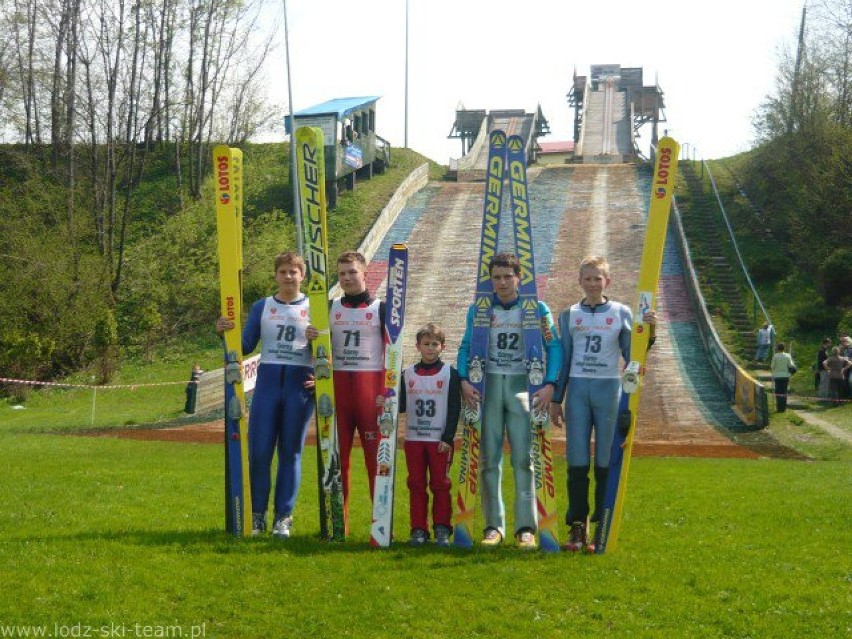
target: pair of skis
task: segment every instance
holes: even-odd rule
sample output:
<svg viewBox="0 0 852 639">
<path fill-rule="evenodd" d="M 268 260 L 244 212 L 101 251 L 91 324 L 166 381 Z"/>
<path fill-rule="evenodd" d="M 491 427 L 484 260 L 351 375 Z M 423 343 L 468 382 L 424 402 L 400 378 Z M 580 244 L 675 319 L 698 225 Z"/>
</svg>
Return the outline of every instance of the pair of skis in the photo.
<svg viewBox="0 0 852 639">
<path fill-rule="evenodd" d="M 623 507 L 634 438 L 642 383 L 646 371 L 645 362 L 649 346 L 650 330 L 642 318 L 646 313 L 655 309 L 656 297 L 675 182 L 679 152 L 679 144 L 671 137 L 663 137 L 658 143 L 654 168 L 646 233 L 638 280 L 638 300 L 633 312 L 633 326 L 630 351 L 631 359 L 624 371 L 617 426 L 612 444 L 604 503 L 595 537 L 595 552 L 599 554 L 615 550 L 623 516 Z"/>
<path fill-rule="evenodd" d="M 478 479 L 479 437 L 485 393 L 485 365 L 488 355 L 493 294 L 490 263 L 497 251 L 504 175 L 508 168 L 515 244 L 521 266 L 519 290 L 526 365 L 528 377 L 528 399 L 544 386 L 544 370 L 542 328 L 536 284 L 532 232 L 527 185 L 525 144 L 520 136 L 507 137 L 503 131 L 495 130 L 490 133 L 482 227 L 468 368 L 468 382 L 479 392 L 480 402 L 475 410 L 465 407 L 456 502 L 457 509 L 454 542 L 456 546 L 470 548 L 473 543 L 473 526 Z M 533 444 L 532 449 L 540 548 L 545 551 L 554 552 L 559 550 L 552 449 L 548 432 L 548 406 L 531 405 L 529 409 Z"/>
<path fill-rule="evenodd" d="M 241 333 L 242 303 L 242 152 L 219 144 L 213 151 L 220 281 L 221 315 L 234 322 L 234 328 L 225 332 L 225 395 L 226 529 L 237 536 L 251 535 L 251 493 L 248 456 L 248 429 L 243 378 Z M 341 541 L 345 538 L 342 489 L 336 427 L 327 295 L 327 236 L 323 146 L 321 129 L 301 128 L 296 135 L 301 203 L 307 238 L 306 260 L 310 271 L 308 293 L 312 322 L 321 334 L 312 344 L 315 363 L 317 410 L 317 442 L 321 537 Z"/>
<path fill-rule="evenodd" d="M 215 209 L 216 213 L 220 284 L 220 315 L 232 321 L 235 327 L 224 332 L 225 449 L 226 531 L 238 536 L 250 536 L 252 529 L 251 490 L 249 477 L 248 434 L 245 395 L 243 385 L 242 322 L 242 205 L 243 201 L 242 170 L 242 151 L 222 145 L 213 148 L 213 170 L 215 178 Z"/>
<path fill-rule="evenodd" d="M 504 131 L 496 130 L 489 134 L 489 150 L 487 162 L 480 248 L 477 264 L 473 320 L 468 365 L 468 381 L 483 399 L 485 392 L 485 372 L 488 350 L 493 299 L 493 284 L 490 272 L 490 263 L 497 251 L 506 157 L 506 137 Z M 474 524 L 479 475 L 480 438 L 482 414 L 482 400 L 474 410 L 464 405 L 461 439 L 459 473 L 456 492 L 456 518 L 454 530 L 454 546 L 468 548 L 473 546 Z"/>
<path fill-rule="evenodd" d="M 320 523 L 320 534 L 324 540 L 343 541 L 345 537 L 339 445 L 337 436 L 328 296 L 327 202 L 325 192 L 325 167 L 322 130 L 315 127 L 301 127 L 296 132 L 297 156 L 301 211 L 306 236 L 305 253 L 309 270 L 308 293 L 312 325 L 319 331 L 319 337 L 312 342 L 315 365 L 315 380 Z M 371 541 L 374 546 L 389 546 L 392 536 L 397 436 L 399 387 L 402 369 L 402 332 L 404 320 L 408 265 L 408 250 L 406 244 L 394 244 L 390 251 L 387 284 L 385 328 L 385 346 L 384 407 L 378 418 L 380 437 L 377 456 L 378 470 L 375 481 Z"/>
</svg>

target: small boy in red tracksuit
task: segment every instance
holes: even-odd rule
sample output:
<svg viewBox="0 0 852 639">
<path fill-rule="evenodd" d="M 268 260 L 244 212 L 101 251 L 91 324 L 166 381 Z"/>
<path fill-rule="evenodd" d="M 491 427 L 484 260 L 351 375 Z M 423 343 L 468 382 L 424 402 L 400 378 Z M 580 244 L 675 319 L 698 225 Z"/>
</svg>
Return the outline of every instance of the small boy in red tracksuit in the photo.
<svg viewBox="0 0 852 639">
<path fill-rule="evenodd" d="M 420 362 L 408 367 L 403 373 L 400 396 L 400 412 L 407 413 L 405 442 L 404 447 L 408 472 L 407 483 L 410 493 L 411 546 L 421 546 L 429 539 L 428 510 L 429 501 L 427 486 L 433 495 L 432 514 L 436 545 L 448 546 L 452 530 L 451 521 L 452 513 L 450 468 L 452 460 L 453 442 L 461 410 L 461 381 L 456 368 L 441 361 L 440 356 L 445 347 L 445 333 L 439 326 L 429 323 L 416 333 L 417 349 L 421 356 Z"/>
</svg>

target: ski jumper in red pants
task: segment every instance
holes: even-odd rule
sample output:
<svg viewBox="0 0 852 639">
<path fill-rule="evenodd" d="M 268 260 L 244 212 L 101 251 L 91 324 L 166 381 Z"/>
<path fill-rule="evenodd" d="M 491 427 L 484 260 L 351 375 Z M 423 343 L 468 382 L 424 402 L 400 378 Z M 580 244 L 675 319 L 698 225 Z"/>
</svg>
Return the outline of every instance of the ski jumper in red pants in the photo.
<svg viewBox="0 0 852 639">
<path fill-rule="evenodd" d="M 362 445 L 367 472 L 371 501 L 377 468 L 377 454 L 380 435 L 377 422 L 379 411 L 373 400 L 384 391 L 384 303 L 370 297 L 368 291 L 358 295 L 344 296 L 333 301 L 331 306 L 330 317 L 333 363 L 333 373 L 342 482 L 344 501 L 344 521 L 347 535 L 349 530 L 350 455 L 356 429 Z"/>
<path fill-rule="evenodd" d="M 404 447 L 408 472 L 407 484 L 410 492 L 410 520 L 412 532 L 417 529 L 428 531 L 428 499 L 427 487 L 431 490 L 433 498 L 432 517 L 434 527 L 443 526 L 452 532 L 451 480 L 449 474 L 452 458 L 452 447 L 461 410 L 461 382 L 457 370 L 439 359 L 431 363 L 420 362 L 406 369 L 403 374 L 400 396 L 400 412 L 407 413 L 405 442 Z M 450 451 L 442 453 L 437 449 L 442 441 L 450 446 Z"/>
</svg>

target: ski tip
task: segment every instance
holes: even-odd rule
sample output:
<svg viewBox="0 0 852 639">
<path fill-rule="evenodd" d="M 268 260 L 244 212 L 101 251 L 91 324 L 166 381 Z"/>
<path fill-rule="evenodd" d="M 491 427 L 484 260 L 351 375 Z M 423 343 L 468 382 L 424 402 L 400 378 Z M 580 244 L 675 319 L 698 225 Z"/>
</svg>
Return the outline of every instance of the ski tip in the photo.
<svg viewBox="0 0 852 639">
<path fill-rule="evenodd" d="M 506 145 L 506 136 L 505 132 L 501 129 L 493 129 L 489 135 L 489 143 L 491 147 L 500 148 Z"/>
<path fill-rule="evenodd" d="M 524 143 L 523 138 L 517 135 L 511 135 L 507 140 L 507 146 L 510 152 L 515 152 L 515 153 L 523 151 L 525 146 Z"/>
<path fill-rule="evenodd" d="M 556 553 L 560 552 L 560 547 L 558 541 L 551 533 L 545 531 L 541 531 L 539 541 L 541 552 Z"/>
<path fill-rule="evenodd" d="M 464 548 L 472 548 L 473 544 L 472 538 L 468 532 L 462 528 L 456 527 L 454 535 L 453 543 L 455 547 Z"/>
</svg>

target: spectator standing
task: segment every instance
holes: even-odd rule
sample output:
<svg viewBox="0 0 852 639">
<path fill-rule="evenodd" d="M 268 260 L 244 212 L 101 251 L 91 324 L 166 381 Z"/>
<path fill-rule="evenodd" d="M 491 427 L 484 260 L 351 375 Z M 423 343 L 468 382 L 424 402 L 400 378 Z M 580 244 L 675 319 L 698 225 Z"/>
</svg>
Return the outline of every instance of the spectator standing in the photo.
<svg viewBox="0 0 852 639">
<path fill-rule="evenodd" d="M 785 412 L 786 410 L 789 381 L 792 374 L 796 372 L 796 368 L 791 356 L 786 352 L 786 348 L 784 343 L 779 342 L 776 347 L 776 352 L 771 361 L 771 373 L 773 378 L 777 412 Z"/>
<path fill-rule="evenodd" d="M 843 397 L 847 371 L 852 367 L 852 362 L 847 358 L 842 356 L 840 347 L 836 346 L 832 348 L 831 355 L 825 361 L 823 365 L 824 369 L 828 372 L 829 382 L 829 400 L 839 400 Z"/>
<path fill-rule="evenodd" d="M 765 362 L 770 354 L 771 346 L 774 336 L 774 329 L 773 325 L 766 321 L 757 333 L 757 348 L 755 358 L 755 362 Z"/>
</svg>

